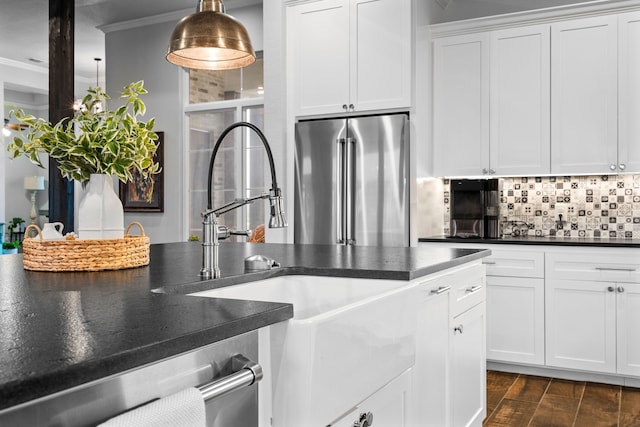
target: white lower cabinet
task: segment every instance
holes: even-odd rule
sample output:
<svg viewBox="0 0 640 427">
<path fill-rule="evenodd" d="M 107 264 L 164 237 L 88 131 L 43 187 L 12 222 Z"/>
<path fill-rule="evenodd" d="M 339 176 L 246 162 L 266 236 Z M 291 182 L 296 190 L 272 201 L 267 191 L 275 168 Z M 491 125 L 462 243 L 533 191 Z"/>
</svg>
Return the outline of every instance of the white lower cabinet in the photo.
<svg viewBox="0 0 640 427">
<path fill-rule="evenodd" d="M 499 249 L 492 249 L 492 255 L 483 261 L 487 268 L 487 359 L 495 361 L 539 365 L 544 365 L 544 252 L 532 250 L 518 251 Z"/>
<path fill-rule="evenodd" d="M 430 427 L 450 426 L 449 398 L 450 394 L 449 379 L 449 337 L 451 285 L 454 275 L 447 275 L 428 281 L 421 286 L 417 321 L 416 362 L 413 371 L 414 376 L 413 391 L 416 420 L 412 425 Z"/>
<path fill-rule="evenodd" d="M 409 397 L 411 392 L 412 369 L 409 369 L 361 403 L 352 411 L 329 426 L 334 427 L 355 427 L 382 426 L 413 427 L 409 421 L 411 404 Z"/>
<path fill-rule="evenodd" d="M 547 322 L 550 326 L 547 330 L 547 365 L 552 366 L 593 371 L 601 373 L 614 373 L 632 376 L 640 376 L 640 341 L 638 337 L 638 328 L 640 324 L 640 284 L 632 283 L 589 281 L 549 280 L 547 284 Z"/>
<path fill-rule="evenodd" d="M 549 366 L 590 371 L 600 373 L 640 376 L 640 343 L 638 339 L 638 326 L 640 322 L 640 256 L 629 253 L 612 256 L 603 252 L 586 254 L 574 253 L 547 253 L 546 288 L 546 361 Z"/>
<path fill-rule="evenodd" d="M 485 340 L 485 303 L 483 302 L 452 319 L 450 344 L 451 354 L 450 376 L 451 386 L 450 394 L 451 398 L 451 425 L 455 427 L 462 426 L 482 426 L 482 422 L 486 415 L 486 363 Z"/>
<path fill-rule="evenodd" d="M 486 414 L 485 400 L 486 374 L 485 318 L 485 283 L 483 266 L 477 264 L 461 269 L 455 269 L 439 277 L 426 281 L 420 285 L 420 301 L 418 315 L 416 361 L 413 371 L 414 420 L 411 427 L 480 426 Z"/>
<path fill-rule="evenodd" d="M 626 284 L 618 284 L 617 293 L 617 371 L 621 374 L 633 376 L 640 376 L 640 341 L 639 337 L 640 319 L 640 284 L 624 283 Z"/>
<path fill-rule="evenodd" d="M 547 365 L 556 367 L 594 371 L 606 373 L 616 373 L 616 336 L 615 290 L 614 285 L 601 282 L 587 281 L 554 280 L 550 278 L 547 282 L 547 295 L 546 302 L 548 327 L 546 333 Z"/>
<path fill-rule="evenodd" d="M 538 365 L 544 365 L 544 279 L 538 278 L 510 277 L 487 276 L 487 359 L 496 361 L 522 363 Z"/>
</svg>

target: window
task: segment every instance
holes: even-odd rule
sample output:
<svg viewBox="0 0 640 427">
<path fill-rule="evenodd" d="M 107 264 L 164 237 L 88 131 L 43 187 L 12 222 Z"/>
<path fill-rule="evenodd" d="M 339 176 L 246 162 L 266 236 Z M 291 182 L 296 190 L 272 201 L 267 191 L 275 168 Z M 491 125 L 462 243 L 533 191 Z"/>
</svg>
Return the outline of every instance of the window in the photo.
<svg viewBox="0 0 640 427">
<path fill-rule="evenodd" d="M 189 70 L 189 104 L 197 104 L 227 100 L 254 98 L 262 98 L 264 90 L 263 63 L 262 52 L 256 52 L 256 61 L 251 66 L 234 70 L 222 70 L 218 71 L 208 70 Z"/>
<path fill-rule="evenodd" d="M 188 234 L 197 236 L 202 239 L 202 223 L 201 212 L 206 210 L 208 169 L 213 148 L 222 131 L 234 122 L 246 121 L 264 129 L 264 112 L 262 94 L 262 61 L 261 56 L 252 66 L 238 70 L 216 71 L 189 70 L 189 105 L 186 110 L 189 131 L 188 136 L 188 196 Z M 212 183 L 212 206 L 216 208 L 237 198 L 251 197 L 268 191 L 270 183 L 265 174 L 268 170 L 266 153 L 258 136 L 248 128 L 237 128 L 227 135 L 217 154 Z M 252 229 L 265 222 L 266 202 L 258 201 L 222 215 L 218 222 L 238 230 Z M 233 236 L 229 240 L 245 241 L 245 237 Z"/>
</svg>

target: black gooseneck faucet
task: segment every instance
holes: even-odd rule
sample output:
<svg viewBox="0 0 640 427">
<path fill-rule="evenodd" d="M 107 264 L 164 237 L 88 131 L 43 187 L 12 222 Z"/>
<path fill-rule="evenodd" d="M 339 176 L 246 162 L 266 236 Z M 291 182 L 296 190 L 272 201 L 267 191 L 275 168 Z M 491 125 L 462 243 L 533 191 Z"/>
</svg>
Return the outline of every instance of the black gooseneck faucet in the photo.
<svg viewBox="0 0 640 427">
<path fill-rule="evenodd" d="M 225 213 L 250 203 L 258 199 L 270 199 L 270 213 L 269 228 L 282 228 L 288 226 L 284 213 L 282 193 L 277 183 L 274 161 L 270 147 L 266 138 L 261 130 L 256 126 L 247 122 L 236 122 L 227 127 L 218 138 L 214 147 L 209 163 L 207 187 L 207 208 L 201 215 L 203 219 L 203 251 L 202 268 L 200 272 L 201 277 L 207 279 L 221 277 L 218 255 L 219 251 L 219 241 L 227 238 L 232 234 L 248 234 L 246 233 L 234 233 L 227 227 L 218 225 L 218 217 Z M 272 185 L 269 193 L 265 193 L 251 198 L 237 199 L 220 207 L 213 209 L 212 204 L 212 188 L 213 170 L 216 156 L 221 144 L 229 132 L 239 127 L 247 127 L 256 133 L 262 142 L 267 153 L 272 181 Z"/>
</svg>

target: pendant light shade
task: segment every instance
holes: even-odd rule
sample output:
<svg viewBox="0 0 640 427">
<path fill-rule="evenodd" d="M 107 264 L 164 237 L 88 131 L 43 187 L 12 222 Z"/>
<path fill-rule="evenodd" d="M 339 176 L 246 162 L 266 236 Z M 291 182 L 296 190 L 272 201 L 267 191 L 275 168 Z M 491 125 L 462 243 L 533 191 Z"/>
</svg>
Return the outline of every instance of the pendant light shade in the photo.
<svg viewBox="0 0 640 427">
<path fill-rule="evenodd" d="M 171 63 L 188 68 L 212 70 L 221 70 L 245 67 L 255 62 L 255 54 L 247 30 L 239 21 L 224 13 L 224 6 L 221 0 L 199 0 L 197 12 L 186 17 L 179 21 L 170 37 L 168 52 L 165 58 Z"/>
</svg>

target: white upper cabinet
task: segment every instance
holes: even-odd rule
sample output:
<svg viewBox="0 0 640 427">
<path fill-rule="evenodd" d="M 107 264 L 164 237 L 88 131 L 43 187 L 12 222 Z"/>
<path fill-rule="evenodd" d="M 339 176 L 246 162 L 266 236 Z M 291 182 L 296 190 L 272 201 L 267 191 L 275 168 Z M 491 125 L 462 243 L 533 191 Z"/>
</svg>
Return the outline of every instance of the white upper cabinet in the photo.
<svg viewBox="0 0 640 427">
<path fill-rule="evenodd" d="M 613 15 L 605 15 L 556 23 L 552 24 L 551 70 L 552 98 L 552 151 L 551 172 L 556 174 L 603 173 L 615 171 L 617 162 L 617 97 L 618 93 L 617 80 L 617 17 Z"/>
<path fill-rule="evenodd" d="M 288 46 L 287 53 L 291 66 L 293 86 L 293 99 L 296 115 L 318 114 L 342 111 L 342 105 L 348 103 L 349 81 L 349 5 L 343 0 L 327 0 L 294 6 L 287 8 L 287 34 Z"/>
<path fill-rule="evenodd" d="M 522 175 L 550 173 L 550 26 L 541 25 L 442 38 L 434 40 L 434 173 L 438 176 Z"/>
<path fill-rule="evenodd" d="M 287 7 L 287 52 L 295 116 L 301 116 L 411 107 L 412 38 L 411 33 L 411 0 L 322 0 L 308 3 L 297 4 Z"/>
<path fill-rule="evenodd" d="M 550 172 L 550 25 L 538 25 L 501 30 L 492 32 L 491 46 L 490 125 L 490 169 L 501 175 L 529 175 L 546 174 Z"/>
<path fill-rule="evenodd" d="M 496 25 L 485 24 L 486 31 L 479 27 L 454 25 L 447 34 L 446 25 L 437 27 L 434 43 L 434 142 L 434 174 L 438 176 L 523 175 L 553 174 L 558 175 L 640 172 L 640 70 L 640 11 L 615 12 L 605 9 L 583 15 L 544 17 L 547 22 L 531 25 L 521 18 Z"/>
<path fill-rule="evenodd" d="M 619 63 L 618 76 L 619 80 L 618 117 L 619 134 L 618 145 L 618 162 L 617 167 L 619 171 L 634 172 L 640 172 L 640 49 L 640 12 L 632 12 L 620 15 L 618 23 L 619 29 Z"/>
<path fill-rule="evenodd" d="M 489 39 L 487 33 L 474 34 L 439 38 L 434 41 L 434 85 L 433 89 L 434 103 L 434 176 L 459 176 L 480 175 L 489 168 Z"/>
</svg>

